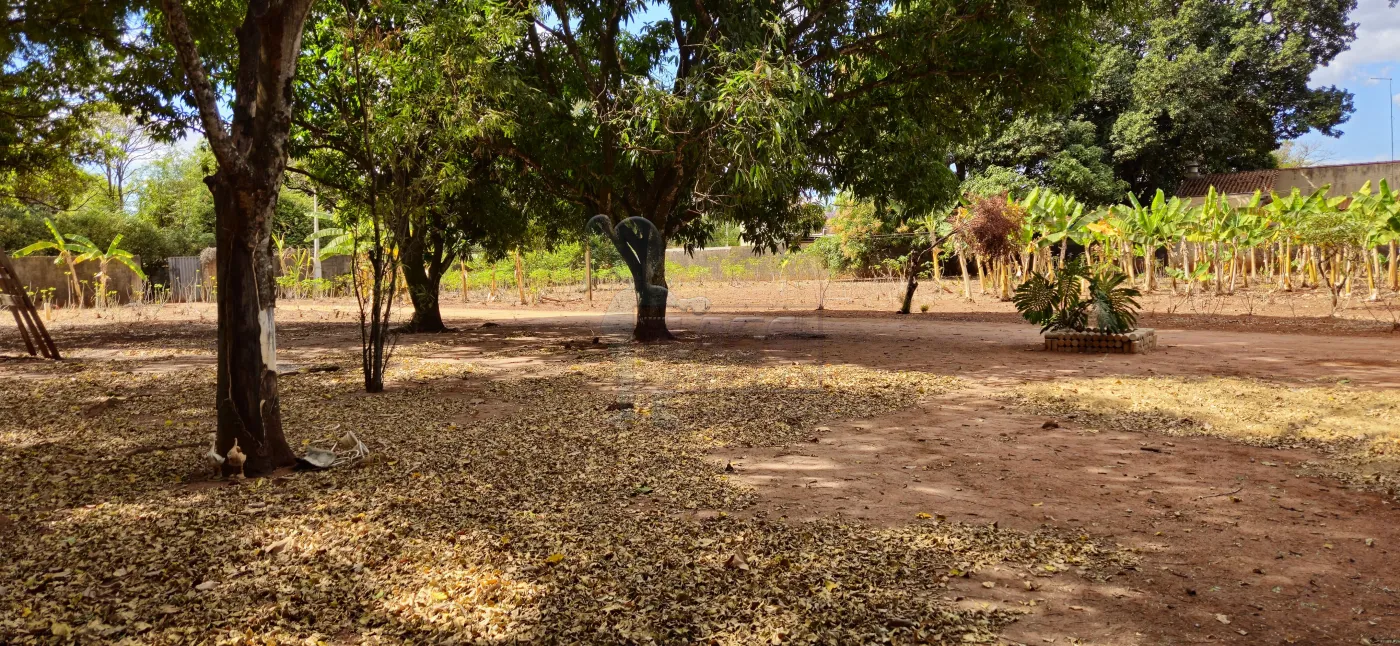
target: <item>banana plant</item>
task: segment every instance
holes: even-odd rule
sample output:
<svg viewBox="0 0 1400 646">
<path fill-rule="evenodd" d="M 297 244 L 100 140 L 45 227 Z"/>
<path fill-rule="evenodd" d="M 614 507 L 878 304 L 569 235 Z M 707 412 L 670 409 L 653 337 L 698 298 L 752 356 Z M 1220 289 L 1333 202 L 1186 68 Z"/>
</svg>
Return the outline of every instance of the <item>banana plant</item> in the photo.
<svg viewBox="0 0 1400 646">
<path fill-rule="evenodd" d="M 1077 234 L 1082 232 L 1082 228 L 1086 222 L 1085 207 L 1073 197 L 1037 188 L 1021 204 L 1031 215 L 1037 230 L 1037 248 L 1049 248 L 1059 245 L 1058 267 L 1063 267 L 1067 256 L 1068 242 Z"/>
<path fill-rule="evenodd" d="M 1099 208 L 1087 215 L 1083 227 L 1078 231 L 1070 233 L 1071 239 L 1083 246 L 1092 257 L 1092 250 L 1097 248 L 1099 252 L 1098 264 L 1101 268 L 1114 264 L 1119 258 L 1121 254 L 1120 244 L 1125 238 L 1123 221 L 1112 214 L 1111 209 Z"/>
<path fill-rule="evenodd" d="M 1169 201 L 1162 190 L 1158 189 L 1149 205 L 1143 206 L 1134 194 L 1128 194 L 1129 205 L 1114 206 L 1114 211 L 1125 226 L 1127 238 L 1134 244 L 1134 251 L 1145 258 L 1146 287 L 1149 292 L 1155 289 L 1156 263 L 1156 250 L 1175 236 L 1189 209 L 1188 203 L 1174 196 Z"/>
<path fill-rule="evenodd" d="M 1268 243 L 1273 239 L 1276 230 L 1264 210 L 1257 207 L 1251 211 L 1242 215 L 1237 233 L 1237 246 L 1249 254 L 1249 273 L 1244 287 L 1249 287 L 1248 280 L 1257 278 L 1257 263 L 1256 250 Z M 1240 267 L 1242 276 L 1244 268 Z"/>
<path fill-rule="evenodd" d="M 13 257 L 21 257 L 30 255 L 39 251 L 52 250 L 58 252 L 54 264 L 68 266 L 69 292 L 68 305 L 81 308 L 83 300 L 83 290 L 78 277 L 76 255 L 81 252 L 76 251 L 70 240 L 71 236 L 66 237 L 62 235 L 52 221 L 46 218 L 45 224 L 52 236 L 52 240 L 42 240 L 20 249 L 13 253 Z"/>
<path fill-rule="evenodd" d="M 1294 188 L 1287 196 L 1281 196 L 1276 193 L 1271 193 L 1271 201 L 1264 211 L 1278 226 L 1283 244 L 1283 283 L 1285 289 L 1292 290 L 1291 275 L 1293 267 L 1293 246 L 1302 243 L 1303 232 L 1309 219 L 1337 208 L 1346 197 L 1328 199 L 1326 195 L 1331 186 L 1324 186 L 1309 194 L 1303 194 L 1298 188 Z M 1299 261 L 1299 270 L 1303 269 L 1301 256 Z"/>
<path fill-rule="evenodd" d="M 321 228 L 317 233 L 309 234 L 306 238 L 307 243 L 321 239 L 320 252 L 318 260 L 323 261 L 337 255 L 353 255 L 355 251 L 355 236 L 353 231 L 338 227 Z"/>
<path fill-rule="evenodd" d="M 1271 201 L 1265 208 L 1265 213 L 1276 226 L 1276 238 L 1279 245 L 1279 260 L 1280 284 L 1285 291 L 1292 291 L 1293 262 L 1294 248 L 1298 242 L 1299 223 L 1309 210 L 1309 198 L 1296 188 L 1289 195 L 1283 196 L 1271 192 Z"/>
<path fill-rule="evenodd" d="M 140 278 L 144 280 L 146 276 L 136 261 L 133 254 L 118 247 L 123 238 L 121 234 L 116 235 L 105 250 L 99 247 L 88 238 L 77 234 L 70 234 L 66 236 L 72 243 L 72 249 L 79 254 L 75 259 L 75 263 L 90 261 L 98 261 L 99 269 L 96 277 L 99 283 L 95 303 L 104 308 L 107 304 L 107 287 L 110 276 L 108 271 L 109 263 L 115 261 L 127 267 Z"/>
<path fill-rule="evenodd" d="M 1236 237 L 1242 224 L 1242 213 L 1240 209 L 1230 204 L 1228 197 L 1211 186 L 1201 206 L 1194 208 L 1193 219 L 1195 225 L 1187 238 L 1200 244 L 1212 261 L 1214 273 L 1214 290 L 1216 294 L 1224 294 L 1226 286 L 1224 273 L 1227 260 L 1232 260 L 1237 249 Z M 1263 196 L 1257 191 L 1245 208 L 1252 210 L 1258 208 Z"/>
<path fill-rule="evenodd" d="M 1379 261 L 1379 255 L 1375 250 L 1379 247 L 1393 244 L 1400 239 L 1400 193 L 1391 190 L 1387 181 L 1383 179 L 1373 194 L 1369 180 L 1351 196 L 1351 203 L 1348 208 L 1364 223 L 1364 235 L 1360 243 L 1363 250 L 1369 252 L 1369 257 L 1364 258 L 1371 300 L 1379 300 L 1379 290 L 1377 277 Z"/>
</svg>

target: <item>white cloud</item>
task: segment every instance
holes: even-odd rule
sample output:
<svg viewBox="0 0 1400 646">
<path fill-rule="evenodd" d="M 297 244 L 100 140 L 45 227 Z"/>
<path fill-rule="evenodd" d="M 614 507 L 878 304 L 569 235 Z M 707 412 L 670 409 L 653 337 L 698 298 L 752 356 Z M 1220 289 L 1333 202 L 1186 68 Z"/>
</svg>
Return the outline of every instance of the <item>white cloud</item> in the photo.
<svg viewBox="0 0 1400 646">
<path fill-rule="evenodd" d="M 1340 54 L 1329 66 L 1316 70 L 1311 77 L 1312 85 L 1342 85 L 1348 82 L 1365 81 L 1370 74 L 1363 74 L 1359 67 L 1373 64 L 1400 61 L 1400 7 L 1391 8 L 1388 0 L 1359 0 L 1358 6 L 1351 15 L 1351 20 L 1358 23 L 1357 38 L 1351 45 L 1350 49 Z"/>
</svg>

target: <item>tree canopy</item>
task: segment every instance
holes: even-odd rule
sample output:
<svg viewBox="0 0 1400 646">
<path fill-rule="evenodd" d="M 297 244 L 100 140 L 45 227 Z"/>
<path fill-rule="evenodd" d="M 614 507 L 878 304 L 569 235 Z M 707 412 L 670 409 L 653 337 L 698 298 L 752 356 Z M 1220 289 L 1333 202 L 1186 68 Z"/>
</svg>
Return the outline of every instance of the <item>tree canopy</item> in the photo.
<svg viewBox="0 0 1400 646">
<path fill-rule="evenodd" d="M 1105 21 L 1098 26 L 1091 91 L 1070 110 L 1047 117 L 1024 116 L 990 131 L 986 139 L 965 149 L 957 159 L 969 177 L 1010 169 L 1096 205 L 1122 198 L 1111 191 L 1119 184 L 1144 198 L 1159 187 L 1171 192 L 1192 163 L 1206 173 L 1273 167 L 1279 145 L 1313 130 L 1335 136 L 1352 111 L 1351 94 L 1336 87 L 1309 88 L 1308 79 L 1314 70 L 1329 63 L 1355 39 L 1355 25 L 1348 18 L 1355 0 L 1238 3 L 1221 0 L 1148 0 L 1141 9 L 1141 21 Z"/>
<path fill-rule="evenodd" d="M 814 214 L 803 199 L 845 188 L 855 195 L 929 206 L 955 195 L 955 183 L 947 169 L 950 149 L 1008 113 L 1067 105 L 1087 84 L 1091 48 L 1086 33 L 1094 15 L 1112 7 L 1109 2 L 904 2 L 894 5 L 829 1 L 810 6 L 786 2 L 674 2 L 649 4 L 605 1 L 547 3 L 531 8 L 533 21 L 514 59 L 522 88 L 511 97 L 520 101 L 516 118 L 532 127 L 495 140 L 497 148 L 525 161 L 562 195 L 583 204 L 588 213 L 648 217 L 667 238 L 690 244 L 703 242 L 713 222 L 743 221 L 747 240 L 774 249 L 813 224 Z"/>
</svg>

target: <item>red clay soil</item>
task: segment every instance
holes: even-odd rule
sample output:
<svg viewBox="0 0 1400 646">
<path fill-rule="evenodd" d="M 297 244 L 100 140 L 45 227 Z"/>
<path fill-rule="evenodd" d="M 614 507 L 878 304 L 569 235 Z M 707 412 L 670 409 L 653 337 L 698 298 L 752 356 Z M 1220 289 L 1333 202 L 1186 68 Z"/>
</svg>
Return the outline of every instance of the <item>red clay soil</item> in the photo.
<svg viewBox="0 0 1400 646">
<path fill-rule="evenodd" d="M 903 323 L 851 320 L 824 323 L 825 340 L 731 338 L 726 345 L 755 347 L 784 360 L 812 359 L 961 375 L 979 385 L 885 418 L 830 425 L 816 443 L 772 449 L 736 449 L 715 455 L 717 462 L 732 461 L 741 479 L 761 491 L 764 500 L 752 513 L 803 519 L 837 514 L 875 524 L 918 522 L 917 513 L 1023 529 L 1046 526 L 1082 533 L 1139 551 L 1140 563 L 1100 583 L 1074 574 L 1026 578 L 1025 572 L 980 572 L 952 582 L 963 603 L 1021 609 L 1029 613 L 1003 635 L 1011 643 L 1172 644 L 1199 643 L 1291 644 L 1395 643 L 1400 637 L 1400 576 L 1388 551 L 1400 548 L 1400 510 L 1379 495 L 1350 491 L 1327 479 L 1300 477 L 1291 465 L 1321 457 L 1310 452 L 1269 450 L 1215 439 L 1097 431 L 1067 419 L 1054 420 L 1013 410 L 991 396 L 1003 385 L 1062 376 L 1128 374 L 1239 375 L 1293 382 L 1346 379 L 1377 388 L 1400 384 L 1397 340 L 1160 330 L 1163 350 L 1147 356 L 1067 355 L 1036 350 L 1034 330 L 1023 326 L 942 322 L 923 326 L 914 317 Z"/>
<path fill-rule="evenodd" d="M 955 320 L 955 315 L 913 315 L 900 318 L 713 312 L 705 316 L 675 315 L 671 323 L 683 341 L 755 351 L 771 361 L 846 363 L 960 376 L 972 386 L 884 418 L 829 424 L 814 442 L 773 449 L 735 449 L 716 454 L 762 495 L 752 513 L 797 520 L 838 515 L 879 525 L 950 520 L 1025 529 L 1048 526 L 1136 549 L 1139 563 L 1101 581 L 1070 572 L 1034 577 L 1023 571 L 984 571 L 952 580 L 952 594 L 962 603 L 1020 609 L 1029 613 L 1006 630 L 1005 641 L 1030 644 L 1400 644 L 1400 571 L 1388 553 L 1400 547 L 1400 511 L 1382 496 L 1349 490 L 1328 479 L 1304 477 L 1291 465 L 1322 457 L 1304 450 L 1269 450 L 1216 439 L 1169 437 L 1148 433 L 1097 431 L 1070 419 L 1053 420 L 1014 409 L 993 396 L 1018 383 L 1059 378 L 1118 375 L 1244 376 L 1291 384 L 1348 380 L 1357 387 L 1400 387 L 1400 336 L 1332 330 L 1327 336 L 1202 329 L 1158 329 L 1160 351 L 1144 356 L 1043 353 L 1035 328 L 1021 323 Z M 560 368 L 565 357 L 517 352 L 571 338 L 626 335 L 628 315 L 450 308 L 444 314 L 459 333 L 405 337 L 401 343 L 438 343 L 442 358 L 507 363 L 524 370 Z M 282 349 L 290 362 L 307 363 L 357 342 L 351 323 L 314 314 L 283 326 Z M 167 337 L 138 344 L 213 350 L 207 335 Z M 62 329 L 57 333 L 76 343 L 88 334 L 109 335 L 114 329 Z M 163 361 L 199 363 L 208 357 L 176 354 Z M 122 332 L 105 340 L 120 354 Z M 476 328 L 483 319 L 496 320 L 498 327 Z"/>
</svg>

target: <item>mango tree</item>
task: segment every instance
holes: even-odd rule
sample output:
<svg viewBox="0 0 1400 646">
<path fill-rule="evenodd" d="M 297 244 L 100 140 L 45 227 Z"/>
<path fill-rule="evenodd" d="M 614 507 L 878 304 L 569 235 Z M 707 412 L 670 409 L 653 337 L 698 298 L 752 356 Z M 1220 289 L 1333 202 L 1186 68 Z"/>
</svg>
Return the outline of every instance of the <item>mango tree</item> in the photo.
<svg viewBox="0 0 1400 646">
<path fill-rule="evenodd" d="M 915 219 L 955 200 L 957 182 L 947 164 L 952 146 L 971 141 L 1007 114 L 1065 105 L 1087 89 L 1092 27 L 1118 0 L 977 1 L 927 0 L 889 4 L 761 0 L 756 3 L 706 3 L 684 0 L 645 4 L 618 0 L 562 0 L 530 7 L 532 23 L 510 60 L 522 89 L 511 96 L 510 109 L 528 127 L 494 137 L 492 149 L 518 159 L 560 198 L 578 204 L 586 217 L 603 214 L 615 225 L 632 216 L 650 220 L 666 244 L 704 245 L 715 223 L 742 222 L 744 240 L 763 250 L 779 250 L 821 225 L 821 212 L 806 197 L 848 190 L 857 199 L 902 204 Z M 663 307 L 638 308 L 637 339 L 667 338 Z M 666 286 L 664 266 L 649 277 L 653 286 Z"/>
</svg>

